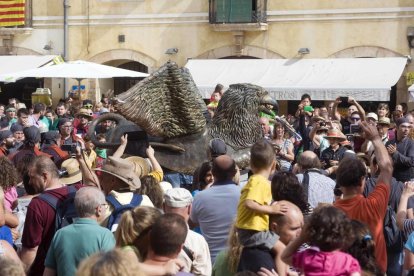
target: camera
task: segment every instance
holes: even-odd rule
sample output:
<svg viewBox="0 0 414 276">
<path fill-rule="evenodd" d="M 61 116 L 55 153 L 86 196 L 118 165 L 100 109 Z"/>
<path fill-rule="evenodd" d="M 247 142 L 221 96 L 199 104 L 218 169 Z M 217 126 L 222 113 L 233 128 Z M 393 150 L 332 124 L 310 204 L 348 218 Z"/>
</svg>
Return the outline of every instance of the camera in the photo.
<svg viewBox="0 0 414 276">
<path fill-rule="evenodd" d="M 325 127 L 326 125 L 327 124 L 323 121 L 319 122 L 319 124 L 320 127 Z"/>
<path fill-rule="evenodd" d="M 351 124 L 350 127 L 350 134 L 354 134 L 352 135 L 359 134 L 361 131 L 360 126 L 357 124 Z"/>
<path fill-rule="evenodd" d="M 76 153 L 76 151 L 77 143 L 73 143 L 71 144 L 67 144 L 61 145 L 61 147 L 62 151 L 66 151 L 72 153 Z"/>
</svg>

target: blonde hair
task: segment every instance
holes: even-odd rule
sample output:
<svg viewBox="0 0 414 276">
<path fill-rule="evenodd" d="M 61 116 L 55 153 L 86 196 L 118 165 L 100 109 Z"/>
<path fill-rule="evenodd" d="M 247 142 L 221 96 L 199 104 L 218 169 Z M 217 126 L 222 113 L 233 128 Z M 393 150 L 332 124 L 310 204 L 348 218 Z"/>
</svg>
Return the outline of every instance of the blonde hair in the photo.
<svg viewBox="0 0 414 276">
<path fill-rule="evenodd" d="M 11 258 L 7 257 L 1 257 L 0 260 L 0 275 L 17 276 L 26 276 L 25 272 L 21 263 Z"/>
<path fill-rule="evenodd" d="M 114 276 L 118 275 L 129 276 L 143 276 L 145 275 L 141 270 L 138 262 L 133 260 L 127 253 L 127 252 L 120 249 L 116 249 L 106 252 L 101 252 L 93 255 L 89 257 L 81 262 L 75 276 Z"/>
<path fill-rule="evenodd" d="M 134 210 L 130 210 L 123 213 L 119 222 L 118 227 L 115 233 L 116 245 L 119 247 L 132 246 L 136 247 L 139 253 L 140 261 L 145 259 L 148 251 L 149 239 L 149 231 L 155 221 L 162 213 L 157 209 L 152 207 L 142 206 L 137 206 Z"/>
<path fill-rule="evenodd" d="M 243 248 L 243 247 L 240 242 L 239 239 L 236 226 L 235 227 L 235 223 L 234 222 L 231 228 L 228 242 L 229 246 L 227 254 L 227 263 L 229 271 L 236 274 L 241 255 Z"/>
</svg>

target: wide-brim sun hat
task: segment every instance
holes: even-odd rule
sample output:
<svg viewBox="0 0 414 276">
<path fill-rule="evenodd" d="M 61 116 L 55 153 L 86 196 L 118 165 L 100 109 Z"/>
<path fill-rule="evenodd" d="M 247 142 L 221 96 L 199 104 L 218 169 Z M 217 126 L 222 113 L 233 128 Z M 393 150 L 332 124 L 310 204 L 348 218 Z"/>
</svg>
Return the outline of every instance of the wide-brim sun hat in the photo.
<svg viewBox="0 0 414 276">
<path fill-rule="evenodd" d="M 68 185 L 76 183 L 81 181 L 82 179 L 82 174 L 80 168 L 79 162 L 75 159 L 74 158 L 70 158 L 62 162 L 61 169 L 62 172 L 64 170 L 68 173 L 59 179 L 61 183 Z"/>
<path fill-rule="evenodd" d="M 325 122 L 327 120 L 323 117 L 319 116 L 312 116 L 311 118 L 311 122 L 321 121 Z"/>
<path fill-rule="evenodd" d="M 93 115 L 92 110 L 81 108 L 77 114 L 76 113 L 76 117 L 83 116 L 89 119 L 90 120 L 94 119 L 93 118 Z"/>
<path fill-rule="evenodd" d="M 391 122 L 389 118 L 385 117 L 380 119 L 379 119 L 377 123 L 377 124 L 382 125 L 386 125 L 390 126 L 391 124 Z"/>
<path fill-rule="evenodd" d="M 147 160 L 141 157 L 137 156 L 131 156 L 124 159 L 127 160 L 133 163 L 133 170 L 138 177 L 141 177 L 149 174 L 151 169 L 150 170 L 150 165 Z"/>
<path fill-rule="evenodd" d="M 334 128 L 330 128 L 332 129 L 329 129 L 327 135 L 325 135 L 325 137 L 326 139 L 331 138 L 338 139 L 339 141 L 343 141 L 347 140 L 346 136 L 338 129 Z"/>
<path fill-rule="evenodd" d="M 96 168 L 95 170 L 112 175 L 123 181 L 124 183 L 128 185 L 131 191 L 135 191 L 141 187 L 141 182 L 139 177 L 134 171 L 134 163 L 125 159 L 109 156 L 105 164 L 102 168 Z"/>
</svg>

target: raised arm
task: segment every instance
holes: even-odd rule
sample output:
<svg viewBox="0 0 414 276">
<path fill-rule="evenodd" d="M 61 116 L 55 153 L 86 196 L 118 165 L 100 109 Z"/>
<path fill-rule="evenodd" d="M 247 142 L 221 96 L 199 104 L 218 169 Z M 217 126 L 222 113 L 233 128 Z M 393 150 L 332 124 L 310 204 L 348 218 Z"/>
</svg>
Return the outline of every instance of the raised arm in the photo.
<svg viewBox="0 0 414 276">
<path fill-rule="evenodd" d="M 414 195 L 414 182 L 409 182 L 405 183 L 398 207 L 397 216 L 397 223 L 398 227 L 400 230 L 404 230 L 404 221 L 406 220 L 407 216 L 407 207 L 408 199 L 412 196 Z M 410 224 L 414 224 L 414 220 L 410 220 Z"/>
<path fill-rule="evenodd" d="M 125 149 L 127 145 L 128 139 L 128 134 L 124 134 L 126 135 L 121 136 L 121 143 L 119 147 L 117 149 L 112 156 L 114 157 L 121 158 L 124 153 Z"/>
<path fill-rule="evenodd" d="M 340 121 L 341 119 L 341 117 L 337 110 L 338 109 L 338 105 L 342 102 L 341 101 L 340 97 L 339 97 L 335 99 L 332 111 L 331 117 L 332 119 Z"/>
<path fill-rule="evenodd" d="M 85 156 L 82 152 L 80 147 L 77 147 L 76 152 L 76 160 L 78 161 L 82 175 L 83 179 L 83 184 L 89 186 L 94 186 L 100 189 L 101 189 L 100 183 L 98 178 L 97 176 L 87 164 L 85 160 Z"/>
<path fill-rule="evenodd" d="M 352 97 L 349 97 L 348 100 L 349 103 L 354 105 L 356 106 L 359 113 L 360 113 L 361 119 L 365 121 L 365 111 L 361 105 Z"/>
<path fill-rule="evenodd" d="M 369 125 L 365 120 L 359 124 L 361 128 L 365 134 L 365 138 L 373 143 L 374 148 L 374 152 L 377 159 L 380 172 L 379 177 L 378 175 L 377 183 L 383 183 L 390 186 L 392 175 L 393 169 L 393 165 L 387 150 L 383 144 L 380 136 L 375 126 Z"/>
<path fill-rule="evenodd" d="M 152 166 L 152 170 L 155 171 L 163 172 L 161 165 L 159 163 L 155 157 L 155 153 L 154 149 L 150 146 L 149 146 L 146 151 L 147 156 L 150 161 Z"/>
</svg>

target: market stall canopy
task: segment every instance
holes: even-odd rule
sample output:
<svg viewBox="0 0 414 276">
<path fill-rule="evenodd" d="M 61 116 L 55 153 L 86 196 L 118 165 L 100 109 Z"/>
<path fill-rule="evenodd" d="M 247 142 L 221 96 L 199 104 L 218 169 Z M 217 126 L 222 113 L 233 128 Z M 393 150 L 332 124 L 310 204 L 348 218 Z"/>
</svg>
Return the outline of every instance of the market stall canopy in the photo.
<svg viewBox="0 0 414 276">
<path fill-rule="evenodd" d="M 140 72 L 118 68 L 111 66 L 104 65 L 96 63 L 79 60 L 76 61 L 66 62 L 51 66 L 38 68 L 9 74 L 0 75 L 0 78 L 4 78 L 6 82 L 12 82 L 26 77 L 45 78 L 71 78 L 79 80 L 90 78 L 102 78 L 125 77 L 146 77 L 148 74 Z"/>
<path fill-rule="evenodd" d="M 21 71 L 28 70 L 40 67 L 45 65 L 52 64 L 54 59 L 59 56 L 53 55 L 47 55 L 43 56 L 39 55 L 40 56 L 25 55 L 15 56 L 10 55 L 6 56 L 0 56 L 0 82 L 6 81 L 1 77 L 5 74 L 10 74 L 15 73 Z"/>
<path fill-rule="evenodd" d="M 340 96 L 351 96 L 360 101 L 389 101 L 391 87 L 397 83 L 406 65 L 407 58 L 362 58 L 330 59 L 227 59 L 189 60 L 186 66 L 190 71 L 196 84 L 204 98 L 209 98 L 218 82 L 226 86 L 236 83 L 251 83 L 264 87 L 276 100 L 300 100 L 301 95 L 305 93 L 310 94 L 313 100 L 333 100 Z"/>
</svg>

